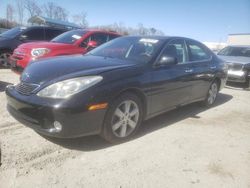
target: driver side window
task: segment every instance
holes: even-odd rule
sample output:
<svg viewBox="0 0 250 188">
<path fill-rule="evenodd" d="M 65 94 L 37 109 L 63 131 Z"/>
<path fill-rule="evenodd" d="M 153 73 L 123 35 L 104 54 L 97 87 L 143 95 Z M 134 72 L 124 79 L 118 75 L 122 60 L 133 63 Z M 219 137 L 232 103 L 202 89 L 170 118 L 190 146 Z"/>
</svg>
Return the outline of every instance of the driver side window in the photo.
<svg viewBox="0 0 250 188">
<path fill-rule="evenodd" d="M 88 43 L 91 39 L 91 36 L 88 37 L 81 42 L 80 46 L 84 48 L 87 48 Z"/>
<path fill-rule="evenodd" d="M 162 57 L 166 56 L 169 57 L 175 58 L 178 62 L 178 63 L 182 63 L 186 62 L 186 61 L 185 44 L 183 40 L 179 39 L 175 39 L 177 40 L 173 40 L 167 44 L 162 53 L 161 56 Z"/>
</svg>

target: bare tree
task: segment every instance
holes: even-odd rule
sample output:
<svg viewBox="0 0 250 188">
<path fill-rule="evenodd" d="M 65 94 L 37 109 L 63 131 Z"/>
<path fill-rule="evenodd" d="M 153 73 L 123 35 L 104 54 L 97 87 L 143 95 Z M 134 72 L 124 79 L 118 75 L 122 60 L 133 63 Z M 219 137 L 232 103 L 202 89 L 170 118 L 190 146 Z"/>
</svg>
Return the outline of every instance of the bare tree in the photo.
<svg viewBox="0 0 250 188">
<path fill-rule="evenodd" d="M 55 10 L 56 5 L 52 2 L 47 2 L 47 3 L 43 5 L 43 11 L 46 17 L 51 18 L 53 18 L 53 13 Z"/>
<path fill-rule="evenodd" d="M 139 23 L 138 26 L 138 34 L 141 35 L 148 35 L 149 34 L 149 30 L 147 28 L 146 29 L 142 23 Z"/>
<path fill-rule="evenodd" d="M 13 22 L 14 18 L 14 9 L 12 5 L 11 4 L 7 4 L 6 11 L 6 17 L 7 21 L 12 22 Z"/>
<path fill-rule="evenodd" d="M 63 21 L 67 21 L 68 15 L 67 11 L 65 11 L 67 10 L 59 6 L 57 6 L 54 13 L 54 19 L 63 20 Z"/>
<path fill-rule="evenodd" d="M 43 5 L 43 8 L 45 16 L 49 18 L 61 20 L 66 21 L 68 18 L 68 14 L 66 10 L 66 9 L 63 8 L 52 2 L 47 2 L 47 3 Z"/>
<path fill-rule="evenodd" d="M 147 28 L 143 26 L 140 22 L 136 28 L 131 27 L 127 27 L 121 22 L 118 23 L 116 23 L 109 25 L 99 26 L 91 27 L 94 28 L 107 30 L 111 31 L 109 30 L 115 31 L 121 34 L 126 35 L 130 34 L 131 35 L 163 35 L 165 34 L 161 31 L 157 29 L 153 28 Z"/>
<path fill-rule="evenodd" d="M 150 28 L 150 33 L 151 35 L 155 35 L 157 31 L 155 28 Z"/>
<path fill-rule="evenodd" d="M 84 28 L 88 27 L 88 23 L 86 18 L 87 16 L 88 15 L 84 12 L 82 12 L 79 14 L 73 15 L 73 21 L 78 24 L 83 28 Z"/>
<path fill-rule="evenodd" d="M 24 7 L 28 12 L 31 18 L 32 17 L 36 15 L 41 15 L 42 13 L 42 11 L 36 1 L 32 0 L 25 0 L 24 3 Z"/>
<path fill-rule="evenodd" d="M 24 5 L 24 0 L 16 0 L 16 7 L 18 19 L 19 24 L 23 25 L 21 24 L 23 24 L 24 14 L 25 9 L 23 8 L 25 8 Z"/>
</svg>

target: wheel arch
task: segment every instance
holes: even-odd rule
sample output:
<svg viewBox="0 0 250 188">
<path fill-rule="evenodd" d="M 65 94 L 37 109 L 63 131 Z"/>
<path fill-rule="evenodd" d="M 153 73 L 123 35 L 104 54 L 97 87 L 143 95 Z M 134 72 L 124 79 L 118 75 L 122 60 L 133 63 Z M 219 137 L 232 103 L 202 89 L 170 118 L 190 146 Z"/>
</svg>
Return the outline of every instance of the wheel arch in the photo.
<svg viewBox="0 0 250 188">
<path fill-rule="evenodd" d="M 12 53 L 14 51 L 9 48 L 0 48 L 0 53 L 5 52 L 11 52 Z"/>
<path fill-rule="evenodd" d="M 120 96 L 126 93 L 131 93 L 135 95 L 140 99 L 142 103 L 143 115 L 143 119 L 145 119 L 146 118 L 148 105 L 147 99 L 145 95 L 141 89 L 137 88 L 130 87 L 132 88 L 127 88 L 122 90 L 115 95 L 112 101 L 113 101 L 119 97 Z"/>
<path fill-rule="evenodd" d="M 216 76 L 213 81 L 213 82 L 217 82 L 218 83 L 218 87 L 220 90 L 221 86 L 221 82 L 223 82 L 220 80 L 222 79 Z"/>
</svg>

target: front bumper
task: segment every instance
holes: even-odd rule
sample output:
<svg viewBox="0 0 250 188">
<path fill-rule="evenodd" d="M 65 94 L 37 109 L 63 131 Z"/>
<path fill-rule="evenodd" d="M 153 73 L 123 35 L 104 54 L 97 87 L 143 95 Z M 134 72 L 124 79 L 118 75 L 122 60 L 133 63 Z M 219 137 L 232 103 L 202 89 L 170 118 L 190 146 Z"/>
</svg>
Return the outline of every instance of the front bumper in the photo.
<svg viewBox="0 0 250 188">
<path fill-rule="evenodd" d="M 228 80 L 226 81 L 232 82 L 245 83 L 250 76 L 248 72 L 247 74 L 247 71 L 241 70 L 228 70 Z"/>
<path fill-rule="evenodd" d="M 20 66 L 18 66 L 17 61 L 16 59 L 10 58 L 10 66 L 12 71 L 18 74 L 21 74 L 23 72 L 24 68 Z"/>
<path fill-rule="evenodd" d="M 21 73 L 29 63 L 30 62 L 33 60 L 30 56 L 25 55 L 19 56 L 15 55 L 15 52 L 10 58 L 11 69 L 15 72 L 17 73 Z"/>
<path fill-rule="evenodd" d="M 106 111 L 106 109 L 99 110 L 93 111 L 88 111 L 88 102 L 84 101 L 82 103 L 77 100 L 75 108 L 73 103 L 69 108 L 64 105 L 60 105 L 63 107 L 59 107 L 61 102 L 58 100 L 53 102 L 52 100 L 47 99 L 43 99 L 36 96 L 25 96 L 18 93 L 13 86 L 6 89 L 7 101 L 7 108 L 9 112 L 16 120 L 40 133 L 44 135 L 55 137 L 66 138 L 70 138 L 98 134 L 101 132 L 103 122 Z M 54 126 L 54 121 L 60 122 L 62 126 L 62 130 L 58 132 Z"/>
</svg>

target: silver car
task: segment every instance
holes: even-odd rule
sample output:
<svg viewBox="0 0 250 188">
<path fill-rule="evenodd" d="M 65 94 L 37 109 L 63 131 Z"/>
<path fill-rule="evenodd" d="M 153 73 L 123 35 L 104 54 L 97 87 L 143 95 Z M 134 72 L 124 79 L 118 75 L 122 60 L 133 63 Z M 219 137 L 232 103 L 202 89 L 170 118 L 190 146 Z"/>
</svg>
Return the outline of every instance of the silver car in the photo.
<svg viewBox="0 0 250 188">
<path fill-rule="evenodd" d="M 217 55 L 222 59 L 228 64 L 228 82 L 234 82 L 243 83 L 243 87 L 248 88 L 250 87 L 250 45 L 248 46 L 228 46 L 219 51 Z"/>
</svg>

